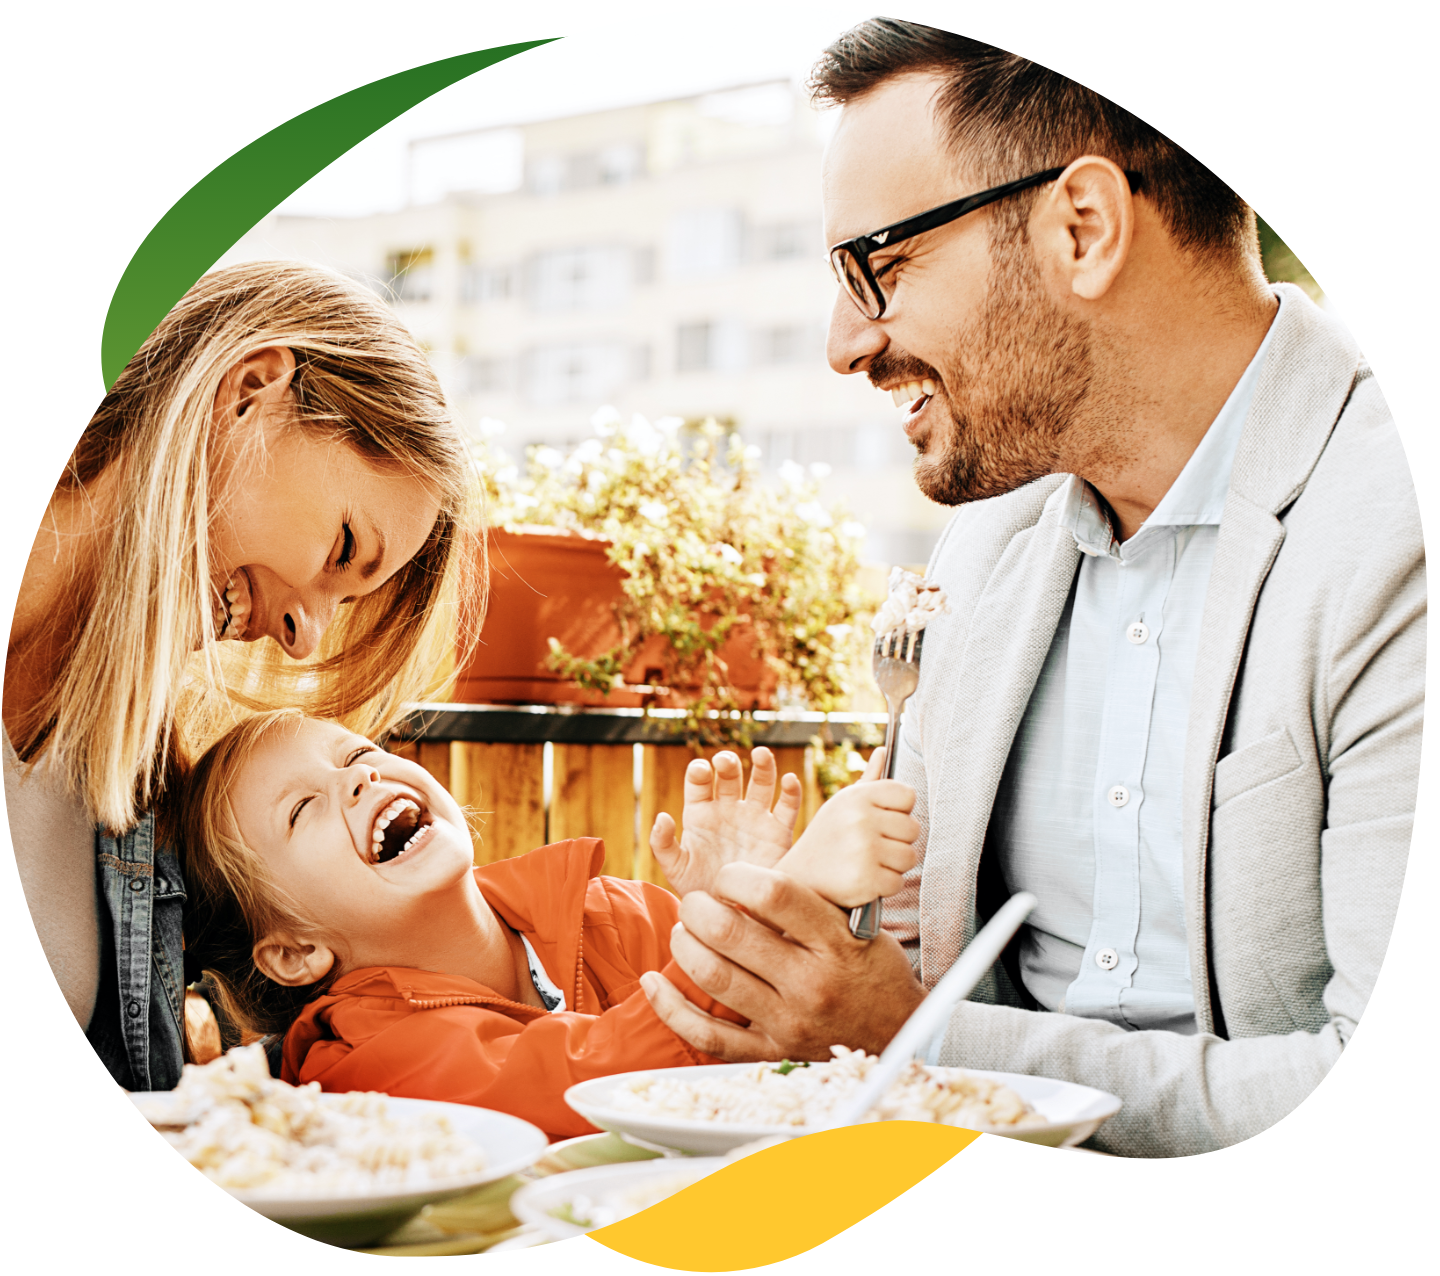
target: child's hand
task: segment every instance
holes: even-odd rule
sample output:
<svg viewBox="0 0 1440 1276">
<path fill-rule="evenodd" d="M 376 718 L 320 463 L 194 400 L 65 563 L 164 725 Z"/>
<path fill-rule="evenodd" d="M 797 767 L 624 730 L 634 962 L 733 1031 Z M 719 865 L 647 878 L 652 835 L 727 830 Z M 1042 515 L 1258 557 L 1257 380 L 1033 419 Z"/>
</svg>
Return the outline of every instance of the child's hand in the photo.
<svg viewBox="0 0 1440 1276">
<path fill-rule="evenodd" d="M 776 867 L 840 907 L 852 908 L 899 891 L 904 873 L 918 862 L 913 846 L 921 831 L 918 823 L 910 814 L 916 800 L 913 788 L 894 780 L 875 780 L 879 768 L 873 755 L 864 781 L 842 790 L 822 806 L 799 840 Z"/>
<path fill-rule="evenodd" d="M 681 842 L 675 840 L 675 821 L 666 813 L 657 815 L 650 837 L 650 847 L 669 882 L 678 894 L 709 889 L 716 873 L 724 864 L 739 860 L 773 868 L 789 848 L 801 803 L 801 786 L 798 777 L 789 772 L 780 780 L 780 795 L 772 813 L 778 769 L 772 752 L 762 746 L 752 751 L 752 776 L 742 800 L 743 771 L 738 756 L 727 750 L 716 755 L 713 765 L 702 758 L 691 761 L 685 775 Z"/>
</svg>

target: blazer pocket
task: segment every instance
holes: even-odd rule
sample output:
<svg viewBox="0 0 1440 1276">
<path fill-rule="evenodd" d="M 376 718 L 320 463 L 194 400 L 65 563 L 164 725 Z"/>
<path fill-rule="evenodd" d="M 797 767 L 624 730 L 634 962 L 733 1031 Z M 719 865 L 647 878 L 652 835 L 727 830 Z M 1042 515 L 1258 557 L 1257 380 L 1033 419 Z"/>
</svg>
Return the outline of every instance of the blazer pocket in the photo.
<svg viewBox="0 0 1440 1276">
<path fill-rule="evenodd" d="M 1282 728 L 1220 759 L 1215 766 L 1211 809 L 1217 809 L 1226 803 L 1260 786 L 1283 777 L 1300 766 L 1301 759 L 1287 728 Z"/>
</svg>

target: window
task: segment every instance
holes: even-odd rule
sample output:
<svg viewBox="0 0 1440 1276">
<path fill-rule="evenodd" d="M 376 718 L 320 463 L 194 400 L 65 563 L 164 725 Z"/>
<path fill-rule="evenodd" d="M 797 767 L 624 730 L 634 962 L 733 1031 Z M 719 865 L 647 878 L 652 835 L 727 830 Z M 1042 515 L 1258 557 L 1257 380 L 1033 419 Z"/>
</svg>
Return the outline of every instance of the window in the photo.
<svg viewBox="0 0 1440 1276">
<path fill-rule="evenodd" d="M 778 365 L 802 363 L 818 359 L 823 353 L 824 343 L 820 330 L 808 325 L 790 325 L 758 329 L 752 333 L 750 343 L 753 362 L 760 365 Z"/>
<path fill-rule="evenodd" d="M 746 329 L 739 322 L 731 320 L 709 320 L 678 325 L 676 336 L 676 370 L 682 372 L 707 370 L 724 371 L 738 371 L 748 363 L 748 343 Z"/>
<path fill-rule="evenodd" d="M 632 250 L 624 247 L 589 247 L 554 251 L 538 254 L 527 265 L 527 296 L 532 307 L 538 311 L 599 310 L 622 305 L 628 298 L 634 267 Z"/>
<path fill-rule="evenodd" d="M 665 249 L 668 275 L 675 279 L 707 278 L 728 273 L 740 265 L 743 225 L 739 210 L 728 208 L 701 208 L 684 211 L 672 217 L 667 228 Z"/>
<path fill-rule="evenodd" d="M 529 164 L 529 184 L 533 193 L 541 195 L 555 195 L 567 190 L 587 189 L 597 186 L 623 184 L 641 176 L 644 169 L 644 148 L 639 142 L 615 142 L 595 149 L 566 154 L 546 154 L 533 157 Z"/>
<path fill-rule="evenodd" d="M 460 277 L 460 300 L 462 304 L 486 303 L 511 299 L 515 292 L 515 268 L 509 265 L 495 266 L 466 265 L 462 269 Z"/>
<path fill-rule="evenodd" d="M 404 302 L 424 302 L 432 299 L 434 278 L 433 251 L 426 247 L 417 249 L 405 250 L 390 253 L 386 257 L 389 293 L 394 300 Z"/>
<path fill-rule="evenodd" d="M 818 228 L 812 224 L 799 222 L 759 226 L 752 231 L 750 241 L 751 256 L 753 260 L 765 262 L 783 261 L 812 256 L 818 259 L 824 250 Z"/>
<path fill-rule="evenodd" d="M 600 403 L 629 381 L 634 373 L 635 358 L 632 349 L 622 342 L 595 340 L 565 343 L 536 348 L 528 352 L 522 361 L 522 388 L 527 399 L 540 407 L 575 402 Z"/>
<path fill-rule="evenodd" d="M 513 375 L 512 361 L 503 358 L 484 356 L 467 356 L 461 360 L 462 382 L 466 392 L 472 395 L 504 392 L 512 389 Z"/>
</svg>

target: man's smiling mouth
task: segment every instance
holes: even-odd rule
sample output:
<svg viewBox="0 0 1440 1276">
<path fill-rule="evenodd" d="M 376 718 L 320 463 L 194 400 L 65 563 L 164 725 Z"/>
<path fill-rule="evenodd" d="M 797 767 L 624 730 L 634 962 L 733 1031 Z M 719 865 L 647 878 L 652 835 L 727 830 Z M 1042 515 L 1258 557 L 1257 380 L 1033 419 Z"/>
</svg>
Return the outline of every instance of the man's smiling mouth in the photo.
<svg viewBox="0 0 1440 1276">
<path fill-rule="evenodd" d="M 367 861 L 373 865 L 389 863 L 411 852 L 427 840 L 433 826 L 433 817 L 417 800 L 407 795 L 399 795 L 386 804 L 375 816 L 372 825 Z"/>
<path fill-rule="evenodd" d="M 929 400 L 937 391 L 937 383 L 932 379 L 926 378 L 921 380 L 914 380 L 903 383 L 890 389 L 892 400 L 897 407 L 908 407 L 910 415 L 918 414 Z"/>
</svg>

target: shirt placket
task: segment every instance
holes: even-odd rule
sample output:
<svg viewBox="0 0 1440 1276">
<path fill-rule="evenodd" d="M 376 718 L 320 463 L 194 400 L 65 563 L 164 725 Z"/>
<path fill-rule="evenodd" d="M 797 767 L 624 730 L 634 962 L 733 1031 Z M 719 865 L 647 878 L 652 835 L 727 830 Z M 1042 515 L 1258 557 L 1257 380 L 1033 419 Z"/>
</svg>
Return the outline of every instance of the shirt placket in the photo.
<svg viewBox="0 0 1440 1276">
<path fill-rule="evenodd" d="M 1093 792 L 1094 895 L 1091 927 L 1078 975 L 1067 990 L 1064 1006 L 1070 1013 L 1125 1023 L 1121 1007 L 1121 992 L 1132 984 L 1138 965 L 1136 947 L 1141 918 L 1140 813 L 1144 800 L 1142 784 L 1159 668 L 1159 642 L 1164 602 L 1173 568 L 1173 538 L 1168 529 L 1155 528 L 1144 542 L 1130 544 L 1128 553 L 1105 564 L 1114 574 L 1113 605 L 1105 610 L 1109 618 L 1104 704 Z"/>
</svg>

